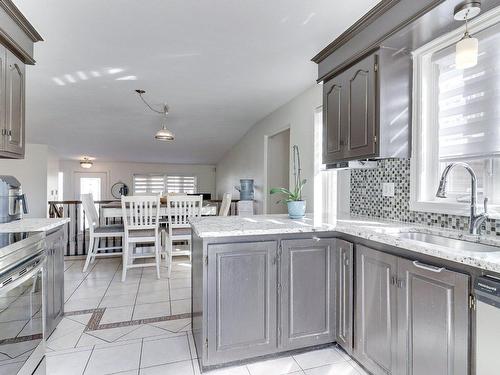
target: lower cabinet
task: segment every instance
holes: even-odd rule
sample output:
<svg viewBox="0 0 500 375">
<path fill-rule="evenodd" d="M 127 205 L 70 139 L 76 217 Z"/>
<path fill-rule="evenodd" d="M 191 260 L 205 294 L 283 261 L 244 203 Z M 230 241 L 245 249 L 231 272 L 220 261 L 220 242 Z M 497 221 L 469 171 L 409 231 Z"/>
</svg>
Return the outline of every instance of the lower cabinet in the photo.
<svg viewBox="0 0 500 375">
<path fill-rule="evenodd" d="M 334 342 L 335 338 L 335 239 L 298 239 L 292 240 L 256 242 L 213 244 L 208 245 L 207 286 L 208 325 L 206 342 L 208 366 L 294 349 Z"/>
<path fill-rule="evenodd" d="M 64 314 L 64 260 L 65 238 L 65 231 L 62 227 L 47 235 L 46 240 L 47 267 L 46 292 L 46 335 L 49 336 L 54 330 Z"/>
<path fill-rule="evenodd" d="M 280 273 L 281 277 L 280 299 L 281 317 L 281 335 L 280 347 L 288 349 L 299 348 L 327 343 L 335 341 L 335 269 L 334 265 L 335 259 L 335 239 L 306 239 L 304 240 L 287 240 L 282 242 L 282 249 Z"/>
<path fill-rule="evenodd" d="M 397 274 L 397 257 L 373 250 L 357 244 L 356 265 L 356 336 L 355 353 L 356 357 L 367 369 L 375 374 L 396 374 L 397 356 L 397 321 L 396 316 L 397 312 L 396 291 L 394 280 Z"/>
<path fill-rule="evenodd" d="M 355 357 L 371 372 L 376 375 L 394 374 L 409 375 L 468 375 L 468 334 L 469 330 L 468 317 L 469 276 L 464 274 L 387 254 L 362 246 L 357 246 L 356 277 L 356 324 Z"/>
<path fill-rule="evenodd" d="M 351 354 L 353 349 L 353 319 L 354 297 L 354 274 L 353 270 L 354 266 L 354 252 L 352 243 L 339 239 L 335 239 L 336 273 L 336 281 L 335 285 L 336 293 L 336 341 L 345 351 Z"/>
<path fill-rule="evenodd" d="M 263 355 L 276 351 L 277 345 L 277 241 L 263 242 L 233 243 L 214 245 L 209 245 L 208 252 L 208 359 L 210 364 L 221 363 Z"/>
<path fill-rule="evenodd" d="M 468 304 L 469 288 L 469 276 L 464 274 L 406 259 L 398 259 L 399 295 L 398 306 L 399 344 L 401 369 L 400 373 L 406 375 L 465 375 L 469 373 L 468 349 L 469 333 L 468 325 L 469 308 Z"/>
</svg>

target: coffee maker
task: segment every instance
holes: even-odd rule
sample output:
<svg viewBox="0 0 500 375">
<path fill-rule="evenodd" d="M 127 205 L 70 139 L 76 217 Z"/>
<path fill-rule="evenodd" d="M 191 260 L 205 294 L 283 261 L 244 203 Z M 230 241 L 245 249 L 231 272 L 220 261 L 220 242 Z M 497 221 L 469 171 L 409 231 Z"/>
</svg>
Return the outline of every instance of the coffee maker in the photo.
<svg viewBox="0 0 500 375">
<path fill-rule="evenodd" d="M 24 214 L 28 214 L 28 208 L 25 195 L 22 193 L 21 184 L 14 176 L 0 175 L 0 223 L 10 222 L 16 220 L 20 220 Z"/>
</svg>

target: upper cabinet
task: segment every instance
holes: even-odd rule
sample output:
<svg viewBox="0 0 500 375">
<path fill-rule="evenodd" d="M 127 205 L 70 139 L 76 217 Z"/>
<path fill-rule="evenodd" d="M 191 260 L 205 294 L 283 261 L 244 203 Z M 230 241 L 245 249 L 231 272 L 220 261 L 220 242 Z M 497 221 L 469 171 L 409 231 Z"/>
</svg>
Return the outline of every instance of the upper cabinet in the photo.
<svg viewBox="0 0 500 375">
<path fill-rule="evenodd" d="M 331 167 L 342 161 L 380 158 L 402 158 L 409 157 L 410 133 L 410 96 L 411 60 L 407 53 L 397 52 L 384 48 L 379 48 L 374 52 L 357 61 L 325 82 L 323 86 L 323 137 L 324 141 L 323 152 L 323 163 Z"/>
<path fill-rule="evenodd" d="M 377 140 L 376 136 L 378 123 L 375 105 L 378 95 L 376 84 L 377 78 L 377 55 L 370 55 L 347 70 L 336 76 L 324 84 L 324 99 L 323 110 L 324 128 L 323 137 L 324 141 L 323 156 L 323 164 L 329 164 L 344 160 L 350 160 L 362 158 L 377 157 Z"/>
<path fill-rule="evenodd" d="M 25 136 L 25 65 L 13 54 L 7 50 L 6 55 L 6 90 L 5 113 L 6 117 L 5 126 L 3 129 L 3 151 L 18 155 L 24 155 Z"/>
<path fill-rule="evenodd" d="M 36 62 L 33 58 L 33 47 L 35 42 L 43 40 L 33 27 L 10 0 L 0 0 L 0 103 L 0 158 L 23 158 L 25 147 L 25 64 L 32 65 Z"/>
</svg>

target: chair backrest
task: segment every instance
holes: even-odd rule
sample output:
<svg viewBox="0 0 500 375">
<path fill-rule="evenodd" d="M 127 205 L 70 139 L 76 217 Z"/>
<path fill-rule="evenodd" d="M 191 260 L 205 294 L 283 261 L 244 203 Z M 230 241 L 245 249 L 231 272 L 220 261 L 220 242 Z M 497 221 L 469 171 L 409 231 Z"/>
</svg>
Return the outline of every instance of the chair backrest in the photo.
<svg viewBox="0 0 500 375">
<path fill-rule="evenodd" d="M 224 193 L 219 212 L 219 216 L 227 216 L 229 212 L 230 207 L 232 198 L 232 194 L 229 192 L 225 192 L 227 193 Z"/>
<path fill-rule="evenodd" d="M 122 215 L 125 230 L 146 229 L 158 228 L 159 224 L 160 202 L 160 198 L 159 194 L 154 196 L 121 196 Z"/>
<path fill-rule="evenodd" d="M 189 218 L 194 217 L 200 217 L 203 199 L 202 195 L 196 196 L 188 196 L 185 195 L 181 196 L 167 196 L 167 213 L 168 221 L 170 228 L 175 227 L 190 227 Z"/>
<path fill-rule="evenodd" d="M 82 205 L 87 223 L 91 231 L 93 231 L 95 227 L 99 225 L 99 219 L 97 209 L 96 209 L 92 194 L 81 194 Z"/>
</svg>

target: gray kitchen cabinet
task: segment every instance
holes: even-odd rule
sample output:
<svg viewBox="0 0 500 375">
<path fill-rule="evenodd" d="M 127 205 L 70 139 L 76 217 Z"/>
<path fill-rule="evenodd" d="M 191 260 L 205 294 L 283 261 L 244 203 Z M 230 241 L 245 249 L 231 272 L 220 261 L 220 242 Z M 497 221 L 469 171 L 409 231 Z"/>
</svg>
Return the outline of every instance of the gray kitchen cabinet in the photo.
<svg viewBox="0 0 500 375">
<path fill-rule="evenodd" d="M 397 275 L 397 257 L 359 245 L 356 251 L 356 295 L 355 346 L 354 350 L 356 358 L 371 372 L 375 375 L 387 375 L 396 374 L 397 364 L 397 317 L 396 288 L 394 281 Z"/>
<path fill-rule="evenodd" d="M 25 66 L 22 61 L 11 52 L 7 50 L 6 55 L 5 80 L 5 126 L 3 129 L 3 147 L 2 151 L 13 155 L 23 156 L 25 144 Z"/>
<path fill-rule="evenodd" d="M 377 114 L 375 106 L 377 99 L 377 54 L 373 54 L 360 61 L 343 72 L 324 83 L 323 134 L 323 163 L 329 164 L 345 160 L 364 159 L 377 156 Z"/>
<path fill-rule="evenodd" d="M 343 135 L 346 129 L 347 115 L 345 101 L 347 100 L 346 93 L 347 88 L 344 82 L 343 75 L 340 75 L 323 84 L 323 156 L 322 156 L 324 164 L 332 163 L 343 159 L 344 146 Z"/>
<path fill-rule="evenodd" d="M 328 343 L 335 341 L 335 281 L 334 277 L 335 249 L 335 239 L 312 239 L 288 240 L 282 241 L 282 250 L 280 258 L 280 284 L 278 288 L 280 294 L 281 324 L 282 335 L 279 346 L 286 349 L 292 349 Z"/>
<path fill-rule="evenodd" d="M 469 358 L 468 353 L 469 331 L 468 325 L 469 309 L 468 303 L 469 291 L 469 276 L 443 268 L 404 259 L 398 259 L 399 286 L 398 305 L 399 342 L 401 371 L 399 373 L 403 375 L 468 375 Z"/>
<path fill-rule="evenodd" d="M 367 57 L 359 62 L 349 69 L 345 75 L 347 87 L 347 108 L 348 112 L 347 121 L 347 140 L 344 155 L 344 159 L 353 159 L 368 158 L 376 156 L 377 144 L 376 133 L 376 128 L 378 123 L 375 108 L 375 102 L 379 93 L 376 89 L 376 77 L 378 69 L 377 64 L 377 55 L 375 54 Z"/>
<path fill-rule="evenodd" d="M 208 348 L 208 362 L 212 364 L 228 362 L 267 354 L 277 351 L 277 241 L 272 241 L 258 242 L 214 244 L 208 246 L 208 335 L 206 344 Z"/>
<path fill-rule="evenodd" d="M 354 264 L 353 244 L 344 240 L 339 239 L 335 239 L 335 256 L 337 257 L 336 266 L 336 320 L 336 339 L 338 344 L 348 353 L 352 353 L 353 347 L 353 317 L 354 299 L 353 280 L 354 274 L 353 270 Z"/>
<path fill-rule="evenodd" d="M 62 318 L 64 311 L 64 252 L 66 239 L 65 236 L 65 229 L 61 227 L 46 235 L 46 241 L 47 264 L 46 295 L 46 315 L 47 319 L 46 332 L 47 336 L 52 333 Z"/>
<path fill-rule="evenodd" d="M 370 372 L 376 375 L 396 374 L 401 375 L 467 375 L 469 371 L 469 275 L 387 254 L 362 246 L 357 246 L 356 255 L 356 296 L 355 346 L 354 355 Z"/>
<path fill-rule="evenodd" d="M 323 83 L 323 162 L 328 168 L 345 166 L 347 161 L 378 158 L 407 158 L 410 154 L 411 117 L 408 110 L 411 105 L 411 58 L 404 52 L 395 53 L 391 48 L 382 47 L 342 70 Z M 397 86 L 397 95 L 394 93 Z"/>
</svg>

